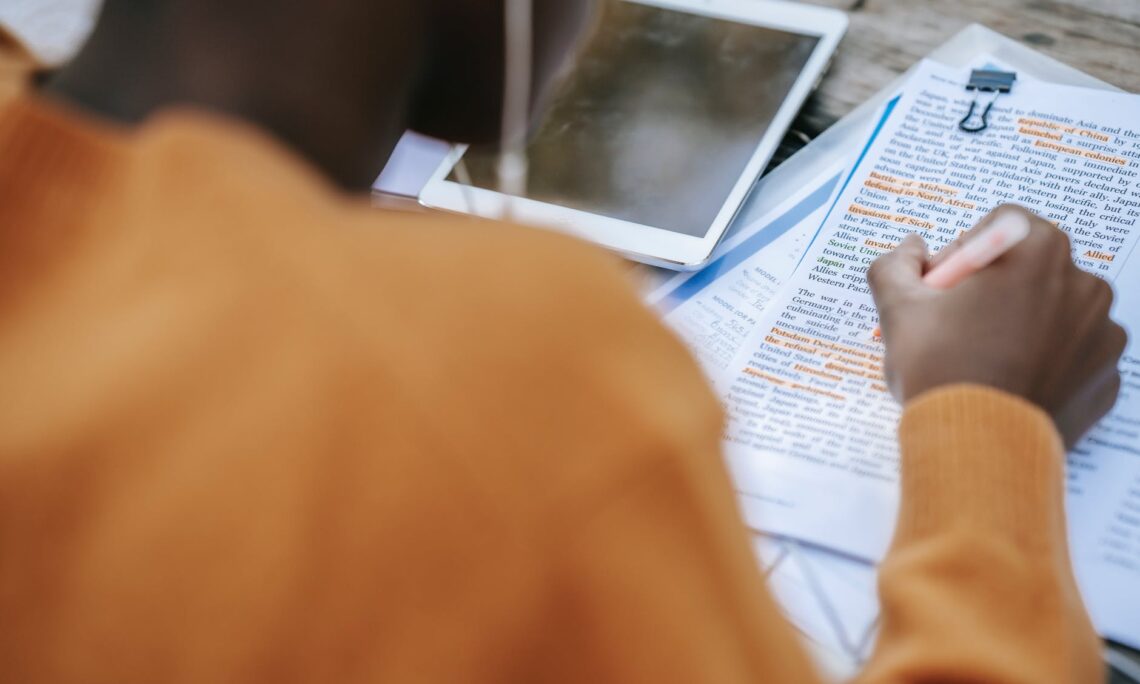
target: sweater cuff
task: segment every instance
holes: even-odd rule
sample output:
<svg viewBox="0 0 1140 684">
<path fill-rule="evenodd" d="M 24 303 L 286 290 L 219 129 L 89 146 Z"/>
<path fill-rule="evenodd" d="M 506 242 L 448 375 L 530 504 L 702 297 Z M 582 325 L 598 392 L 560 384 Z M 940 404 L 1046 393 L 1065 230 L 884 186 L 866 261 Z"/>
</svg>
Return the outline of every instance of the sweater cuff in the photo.
<svg viewBox="0 0 1140 684">
<path fill-rule="evenodd" d="M 998 535 L 1014 544 L 1042 548 L 1064 541 L 1064 447 L 1052 419 L 1039 407 L 1008 393 L 978 385 L 954 385 L 927 392 L 906 405 L 899 431 L 902 477 L 902 499 L 895 543 L 951 528 Z"/>
</svg>

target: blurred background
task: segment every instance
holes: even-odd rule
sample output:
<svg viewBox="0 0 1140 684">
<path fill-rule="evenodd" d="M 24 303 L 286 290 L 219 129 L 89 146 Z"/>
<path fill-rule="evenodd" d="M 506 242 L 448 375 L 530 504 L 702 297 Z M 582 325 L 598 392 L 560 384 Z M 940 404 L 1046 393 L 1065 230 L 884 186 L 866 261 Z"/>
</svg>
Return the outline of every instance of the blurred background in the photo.
<svg viewBox="0 0 1140 684">
<path fill-rule="evenodd" d="M 1140 92 L 1140 0 L 887 0 L 807 0 L 811 3 L 838 8 L 847 12 L 852 22 L 830 73 L 805 108 L 772 163 L 778 164 L 911 66 L 916 61 L 974 21 L 1020 41 L 1052 57 L 1131 92 Z M 47 63 L 59 63 L 73 53 L 89 30 L 99 0 L 1 0 L 0 21 L 15 31 Z"/>
</svg>

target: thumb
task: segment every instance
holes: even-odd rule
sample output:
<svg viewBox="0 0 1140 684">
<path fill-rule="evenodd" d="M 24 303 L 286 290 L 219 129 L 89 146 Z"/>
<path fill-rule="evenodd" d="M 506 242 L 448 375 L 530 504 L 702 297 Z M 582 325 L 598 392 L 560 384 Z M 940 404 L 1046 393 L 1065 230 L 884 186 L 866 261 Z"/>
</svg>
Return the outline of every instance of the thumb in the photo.
<svg viewBox="0 0 1140 684">
<path fill-rule="evenodd" d="M 909 234 L 895 250 L 881 257 L 874 262 L 868 272 L 868 281 L 876 302 L 880 304 L 896 295 L 921 285 L 927 258 L 927 247 L 923 239 L 918 234 Z"/>
</svg>

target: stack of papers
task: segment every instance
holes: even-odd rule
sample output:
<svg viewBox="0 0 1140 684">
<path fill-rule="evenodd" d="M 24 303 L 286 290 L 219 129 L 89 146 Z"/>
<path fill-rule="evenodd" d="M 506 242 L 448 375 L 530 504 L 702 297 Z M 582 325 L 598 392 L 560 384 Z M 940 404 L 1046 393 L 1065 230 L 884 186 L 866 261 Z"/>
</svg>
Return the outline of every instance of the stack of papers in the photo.
<svg viewBox="0 0 1140 684">
<path fill-rule="evenodd" d="M 956 128 L 974 96 L 964 88 L 970 71 L 926 61 L 885 109 L 844 170 L 834 168 L 722 247 L 707 271 L 672 278 L 651 293 L 649 300 L 692 347 L 730 412 L 725 451 L 750 526 L 784 542 L 761 547 L 760 557 L 793 620 L 814 642 L 860 660 L 869 646 L 866 601 L 873 601 L 873 567 L 888 547 L 898 504 L 896 425 L 901 412 L 881 380 L 882 346 L 872 335 L 878 316 L 864 280 L 868 264 L 911 232 L 918 232 L 937 250 L 1002 202 L 1020 203 L 1055 221 L 1071 235 L 1076 263 L 1114 283 L 1119 297 L 1115 317 L 1135 332 L 1140 324 L 1140 264 L 1134 256 L 1140 225 L 1140 97 L 1024 80 L 995 104 L 988 131 L 971 135 Z M 1070 456 L 1068 504 L 1072 550 L 1079 582 L 1095 623 L 1104 637 L 1140 647 L 1140 494 L 1140 348 L 1131 347 L 1122 362 L 1125 386 L 1117 409 Z M 823 578 L 846 577 L 846 592 L 828 591 Z"/>
</svg>

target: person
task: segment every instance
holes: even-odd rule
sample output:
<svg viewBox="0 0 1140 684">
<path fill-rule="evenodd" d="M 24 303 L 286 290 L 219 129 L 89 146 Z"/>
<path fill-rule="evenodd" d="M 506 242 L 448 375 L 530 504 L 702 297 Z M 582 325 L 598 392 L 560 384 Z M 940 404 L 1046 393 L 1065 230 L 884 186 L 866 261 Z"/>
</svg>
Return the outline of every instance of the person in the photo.
<svg viewBox="0 0 1140 684">
<path fill-rule="evenodd" d="M 722 413 L 687 352 L 639 303 L 615 258 L 567 237 L 510 225 L 372 211 L 363 193 L 405 126 L 460 141 L 494 138 L 502 90 L 502 4 L 493 0 L 107 0 L 93 36 L 76 59 L 53 75 L 33 77 L 5 43 L 0 136 L 0 672 L 10 682 L 451 682 L 548 681 L 814 682 L 818 676 L 764 588 L 719 454 Z M 1102 675 L 1098 647 L 1068 562 L 1062 502 L 1064 448 L 1110 409 L 1125 333 L 1109 319 L 1111 289 L 1073 265 L 1065 235 L 1038 218 L 1027 241 L 959 287 L 940 293 L 922 285 L 926 247 L 915 237 L 875 264 L 869 276 L 881 311 L 891 388 L 906 407 L 901 425 L 902 503 L 895 541 L 881 568 L 882 629 L 862 682 L 1092 682 Z M 592 22 L 590 1 L 540 0 L 535 6 L 536 86 L 546 84 Z"/>
</svg>

